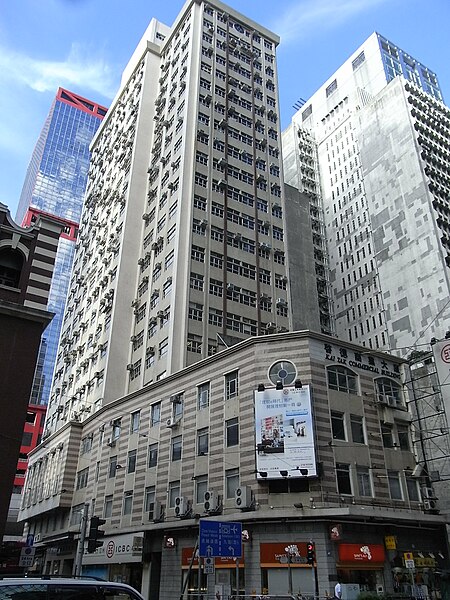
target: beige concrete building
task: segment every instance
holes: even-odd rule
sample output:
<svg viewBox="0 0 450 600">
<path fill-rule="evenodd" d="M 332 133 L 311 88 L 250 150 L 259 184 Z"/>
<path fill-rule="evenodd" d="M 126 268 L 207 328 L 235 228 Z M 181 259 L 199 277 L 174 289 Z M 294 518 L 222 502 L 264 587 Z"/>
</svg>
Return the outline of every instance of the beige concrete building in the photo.
<svg viewBox="0 0 450 600">
<path fill-rule="evenodd" d="M 360 586 L 360 590 L 410 592 L 410 575 L 403 555 L 411 552 L 425 597 L 439 588 L 439 573 L 447 559 L 445 519 L 440 515 L 432 486 L 427 492 L 434 505 L 424 502 L 413 448 L 414 434 L 402 384 L 406 377 L 402 360 L 319 334 L 298 332 L 252 337 L 102 407 L 82 423 L 71 421 L 50 436 L 32 455 L 21 514 L 37 546 L 37 568 L 53 574 L 72 571 L 83 507 L 106 520 L 104 543 L 95 553 L 83 555 L 83 573 L 130 582 L 150 598 L 179 596 L 184 576 L 189 594 L 214 593 L 217 585 L 222 594 L 294 592 L 332 594 L 335 581 Z M 199 534 L 199 524 L 205 521 L 240 522 L 243 529 L 243 555 L 237 568 L 234 560 L 216 558 L 216 575 L 206 575 L 202 567 L 198 588 L 198 559 L 188 571 Z M 307 544 L 311 539 L 315 545 L 315 565 L 307 564 Z"/>
</svg>

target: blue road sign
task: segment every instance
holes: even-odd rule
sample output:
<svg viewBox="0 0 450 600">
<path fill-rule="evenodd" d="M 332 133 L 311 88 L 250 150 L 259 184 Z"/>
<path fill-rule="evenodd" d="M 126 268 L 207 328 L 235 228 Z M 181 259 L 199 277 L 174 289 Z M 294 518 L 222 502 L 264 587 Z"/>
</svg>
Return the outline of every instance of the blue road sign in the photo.
<svg viewBox="0 0 450 600">
<path fill-rule="evenodd" d="M 199 551 L 200 557 L 227 557 L 242 558 L 242 524 L 235 522 L 227 522 L 204 520 L 200 520 L 199 535 Z"/>
</svg>

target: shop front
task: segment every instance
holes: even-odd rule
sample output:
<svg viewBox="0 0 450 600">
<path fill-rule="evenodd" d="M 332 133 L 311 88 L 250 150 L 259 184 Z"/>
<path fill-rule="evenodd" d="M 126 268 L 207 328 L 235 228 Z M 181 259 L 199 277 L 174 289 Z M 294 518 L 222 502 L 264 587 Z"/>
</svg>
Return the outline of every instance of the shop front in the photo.
<svg viewBox="0 0 450 600">
<path fill-rule="evenodd" d="M 143 567 L 142 564 L 144 533 L 135 533 L 131 534 L 124 534 L 113 536 L 105 536 L 102 546 L 97 549 L 95 553 L 83 555 L 82 574 L 88 576 L 100 577 L 106 580 L 129 584 L 140 592 L 141 587 Z"/>
<path fill-rule="evenodd" d="M 206 598 L 208 593 L 208 575 L 213 576 L 214 586 L 214 594 L 217 599 L 227 598 L 233 595 L 245 595 L 245 562 L 244 555 L 239 559 L 228 558 L 224 557 L 217 557 L 209 559 L 203 558 L 199 558 L 198 552 L 194 553 L 195 549 L 192 547 L 182 548 L 182 559 L 183 581 L 188 578 L 186 590 L 189 600 L 198 600 L 199 596 Z"/>
<path fill-rule="evenodd" d="M 384 579 L 385 553 L 385 549 L 382 544 L 350 543 L 340 543 L 338 547 L 338 555 L 337 572 L 339 580 L 343 586 L 343 599 L 346 595 L 344 592 L 352 586 L 352 591 L 356 585 L 359 592 L 371 591 L 379 593 L 383 593 L 386 588 Z"/>
<path fill-rule="evenodd" d="M 314 566 L 307 563 L 307 542 L 298 542 L 286 541 L 275 543 L 260 543 L 260 565 L 261 571 L 262 593 L 270 595 L 279 594 L 291 594 L 316 595 L 316 575 Z"/>
</svg>

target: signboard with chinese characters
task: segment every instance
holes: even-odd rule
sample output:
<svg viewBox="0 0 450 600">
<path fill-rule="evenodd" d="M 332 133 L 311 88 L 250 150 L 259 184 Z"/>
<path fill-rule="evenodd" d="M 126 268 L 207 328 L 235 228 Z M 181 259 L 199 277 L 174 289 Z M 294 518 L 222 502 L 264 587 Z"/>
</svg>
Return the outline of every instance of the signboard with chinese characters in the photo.
<svg viewBox="0 0 450 600">
<path fill-rule="evenodd" d="M 303 386 L 300 390 L 289 386 L 279 390 L 271 389 L 255 392 L 256 459 L 257 479 L 279 479 L 297 477 L 312 477 L 317 476 L 313 423 L 311 405 L 310 386 Z"/>
<path fill-rule="evenodd" d="M 365 351 L 356 351 L 336 344 L 326 343 L 320 345 L 321 351 L 318 352 L 319 348 L 314 348 L 314 355 L 320 356 L 328 362 L 340 364 L 357 371 L 363 371 L 370 372 L 378 376 L 389 377 L 395 379 L 400 380 L 400 364 L 382 357 L 375 354 L 372 355 L 369 350 Z"/>
<path fill-rule="evenodd" d="M 385 537 L 385 546 L 387 550 L 395 550 L 397 546 L 396 545 L 396 536 L 392 535 L 388 535 L 386 536 Z"/>
<path fill-rule="evenodd" d="M 443 400 L 446 404 L 450 402 L 450 339 L 436 342 L 432 347 L 440 388 Z"/>
</svg>

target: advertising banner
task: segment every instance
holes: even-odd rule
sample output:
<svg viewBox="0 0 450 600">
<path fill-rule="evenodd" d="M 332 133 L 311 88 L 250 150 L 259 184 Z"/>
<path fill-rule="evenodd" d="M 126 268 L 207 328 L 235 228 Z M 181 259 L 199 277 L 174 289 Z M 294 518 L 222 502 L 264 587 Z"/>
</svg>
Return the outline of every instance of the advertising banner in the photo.
<svg viewBox="0 0 450 600">
<path fill-rule="evenodd" d="M 311 402 L 310 387 L 306 386 L 298 389 L 289 386 L 279 390 L 271 389 L 255 392 L 256 459 L 257 479 L 279 479 L 297 477 L 313 477 L 317 475 Z"/>
</svg>

